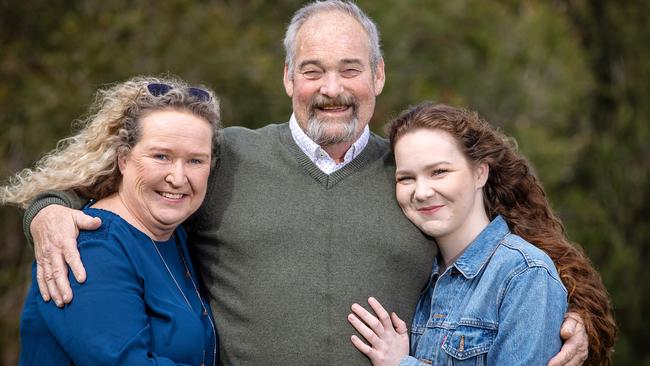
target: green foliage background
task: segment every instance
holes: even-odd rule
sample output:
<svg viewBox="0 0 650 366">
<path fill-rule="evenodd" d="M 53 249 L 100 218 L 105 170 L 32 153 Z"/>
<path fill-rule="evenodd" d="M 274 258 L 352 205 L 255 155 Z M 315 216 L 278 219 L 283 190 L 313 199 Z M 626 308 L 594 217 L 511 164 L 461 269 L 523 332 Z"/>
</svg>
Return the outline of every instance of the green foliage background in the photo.
<svg viewBox="0 0 650 366">
<path fill-rule="evenodd" d="M 650 24 L 650 1 L 618 2 L 575 0 L 501 0 L 497 1 L 359 0 L 359 4 L 376 20 L 382 33 L 388 83 L 379 100 L 371 127 L 380 133 L 383 124 L 405 107 L 425 99 L 471 107 L 518 139 L 521 150 L 531 159 L 544 183 L 553 205 L 563 219 L 571 239 L 581 244 L 594 262 L 612 296 L 620 331 L 614 356 L 616 364 L 650 365 L 650 350 L 645 344 L 650 337 L 647 326 L 650 297 L 650 241 L 649 211 L 650 133 Z M 72 131 L 71 122 L 83 115 L 97 88 L 139 74 L 174 74 L 195 83 L 203 82 L 214 88 L 221 97 L 224 124 L 254 127 L 287 120 L 291 109 L 281 83 L 284 56 L 281 41 L 288 20 L 303 1 L 241 1 L 50 0 L 0 1 L 0 181 L 31 164 Z M 0 209 L 1 250 L 0 259 L 0 364 L 13 365 L 17 361 L 19 316 L 28 282 L 32 253 L 22 238 L 19 209 L 4 207 Z"/>
</svg>

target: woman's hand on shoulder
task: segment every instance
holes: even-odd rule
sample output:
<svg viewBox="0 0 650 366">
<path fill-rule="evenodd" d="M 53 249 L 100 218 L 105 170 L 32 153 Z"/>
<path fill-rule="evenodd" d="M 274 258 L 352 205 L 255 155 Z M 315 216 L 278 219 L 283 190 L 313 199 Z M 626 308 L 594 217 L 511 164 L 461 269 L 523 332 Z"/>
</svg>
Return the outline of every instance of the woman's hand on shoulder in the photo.
<svg viewBox="0 0 650 366">
<path fill-rule="evenodd" d="M 408 355 L 409 351 L 409 339 L 406 324 L 394 313 L 389 314 L 375 298 L 370 297 L 367 302 L 373 310 L 376 316 L 371 313 L 358 304 L 352 304 L 352 313 L 348 315 L 348 320 L 358 333 L 365 338 L 365 342 L 355 335 L 351 336 L 351 341 L 357 349 L 368 357 L 374 366 L 397 366 L 402 358 Z"/>
</svg>

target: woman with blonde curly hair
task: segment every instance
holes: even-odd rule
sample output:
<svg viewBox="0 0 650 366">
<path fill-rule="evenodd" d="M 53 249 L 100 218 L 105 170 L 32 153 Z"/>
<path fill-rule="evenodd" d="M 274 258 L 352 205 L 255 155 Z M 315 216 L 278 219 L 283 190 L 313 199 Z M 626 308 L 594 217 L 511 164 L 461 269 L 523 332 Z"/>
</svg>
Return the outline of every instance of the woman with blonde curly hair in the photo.
<svg viewBox="0 0 650 366">
<path fill-rule="evenodd" d="M 560 348 L 559 330 L 567 307 L 585 319 L 589 342 L 587 365 L 609 365 L 616 329 L 609 299 L 600 277 L 582 251 L 567 240 L 561 220 L 552 212 L 541 184 L 524 157 L 517 153 L 515 143 L 472 112 L 443 105 L 423 103 L 404 112 L 386 127 L 396 161 L 396 198 L 405 215 L 423 232 L 436 239 L 440 252 L 433 264 L 430 284 L 423 290 L 413 319 L 410 340 L 404 322 L 394 313 L 389 315 L 375 298 L 368 301 L 376 316 L 354 303 L 348 319 L 356 330 L 367 340 L 368 344 L 352 335 L 352 343 L 376 365 L 484 364 L 491 365 L 545 365 Z"/>
<path fill-rule="evenodd" d="M 26 169 L 10 179 L 10 184 L 1 188 L 1 202 L 24 207 L 44 190 L 72 191 L 84 197 L 92 198 L 83 209 L 83 213 L 101 219 L 99 230 L 81 232 L 78 239 L 79 255 L 89 264 L 86 281 L 83 285 L 69 278 L 75 293 L 75 299 L 61 310 L 52 302 L 46 302 L 39 294 L 34 263 L 32 285 L 27 297 L 21 320 L 21 365 L 74 365 L 216 364 L 218 340 L 209 305 L 193 267 L 186 245 L 187 236 L 180 224 L 198 209 L 206 193 L 208 175 L 215 159 L 220 119 L 219 104 L 212 91 L 188 85 L 180 80 L 137 77 L 98 92 L 89 117 L 84 120 L 78 133 L 59 142 L 56 149 L 40 160 L 33 169 Z"/>
</svg>

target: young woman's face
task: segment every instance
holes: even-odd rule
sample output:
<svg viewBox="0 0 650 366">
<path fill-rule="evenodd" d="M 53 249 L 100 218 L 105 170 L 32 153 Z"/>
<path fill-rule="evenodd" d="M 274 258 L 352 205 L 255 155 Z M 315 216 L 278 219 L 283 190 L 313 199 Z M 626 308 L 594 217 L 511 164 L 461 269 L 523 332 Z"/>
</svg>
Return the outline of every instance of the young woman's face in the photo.
<svg viewBox="0 0 650 366">
<path fill-rule="evenodd" d="M 171 110 L 152 112 L 140 119 L 141 134 L 140 139 L 126 156 L 120 156 L 119 163 L 122 179 L 119 195 L 135 219 L 152 232 L 167 231 L 176 227 L 198 209 L 206 194 L 207 182 L 210 170 L 212 142 L 212 128 L 208 122 L 189 113 Z"/>
<path fill-rule="evenodd" d="M 395 145 L 394 149 L 396 164 L 396 194 L 397 200 L 405 215 L 425 233 L 439 240 L 451 237 L 458 237 L 459 232 L 475 232 L 467 226 L 477 225 L 476 218 L 485 212 L 482 200 L 482 188 L 487 178 L 487 164 L 480 164 L 475 167 L 466 158 L 452 135 L 442 130 L 418 129 L 402 136 Z"/>
</svg>

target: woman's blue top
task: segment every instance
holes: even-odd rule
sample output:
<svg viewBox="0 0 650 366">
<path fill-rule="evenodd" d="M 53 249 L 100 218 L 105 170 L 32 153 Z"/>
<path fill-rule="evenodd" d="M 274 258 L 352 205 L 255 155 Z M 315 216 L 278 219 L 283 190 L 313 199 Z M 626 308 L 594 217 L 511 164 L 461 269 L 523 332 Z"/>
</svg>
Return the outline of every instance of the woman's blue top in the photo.
<svg viewBox="0 0 650 366">
<path fill-rule="evenodd" d="M 455 262 L 440 275 L 438 259 L 433 264 L 431 281 L 420 297 L 413 320 L 411 332 L 411 355 L 402 359 L 399 366 L 450 365 L 545 365 L 561 348 L 560 329 L 567 306 L 567 292 L 560 279 L 552 260 L 541 250 L 518 236 L 511 233 L 506 222 L 501 216 L 497 216 L 478 236 Z"/>
<path fill-rule="evenodd" d="M 74 295 L 72 302 L 60 310 L 52 301 L 44 302 L 38 290 L 34 263 L 32 271 L 32 285 L 27 296 L 21 320 L 21 344 L 20 365 L 212 365 L 218 363 L 217 340 L 214 335 L 209 304 L 205 298 L 199 299 L 189 276 L 200 286 L 186 246 L 187 234 L 180 226 L 168 241 L 156 242 L 115 214 L 108 211 L 86 207 L 83 211 L 88 215 L 101 218 L 102 226 L 96 231 L 82 231 L 78 238 L 78 248 L 87 273 L 87 278 L 84 284 L 78 284 L 71 273 L 69 278 Z M 154 246 L 158 248 L 179 286 L 177 286 Z M 179 250 L 185 258 L 190 274 L 186 273 Z M 203 311 L 201 300 L 208 312 Z"/>
</svg>

